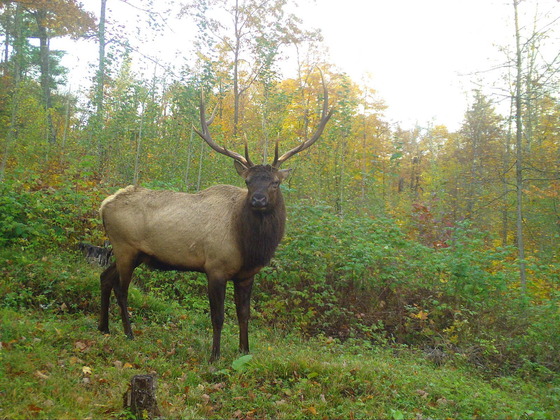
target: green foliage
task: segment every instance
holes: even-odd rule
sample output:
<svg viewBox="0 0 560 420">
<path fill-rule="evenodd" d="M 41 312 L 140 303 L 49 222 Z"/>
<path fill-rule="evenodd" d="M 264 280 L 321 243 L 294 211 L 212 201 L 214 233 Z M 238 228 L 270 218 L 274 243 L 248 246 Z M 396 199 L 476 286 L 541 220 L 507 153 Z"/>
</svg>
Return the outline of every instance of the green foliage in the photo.
<svg viewBox="0 0 560 420">
<path fill-rule="evenodd" d="M 231 366 L 234 371 L 238 372 L 242 372 L 246 370 L 247 366 L 248 363 L 252 360 L 253 356 L 251 355 L 245 355 L 233 361 Z"/>
<path fill-rule="evenodd" d="M 6 181 L 0 184 L 0 245 L 6 246 L 17 245 L 25 248 L 30 246 L 39 247 L 63 247 L 74 246 L 80 241 L 99 240 L 100 235 L 98 215 L 96 210 L 101 202 L 101 193 L 92 182 L 76 180 L 74 185 L 71 181 L 64 181 L 56 180 L 54 184 L 46 184 L 44 179 L 37 176 L 27 177 L 23 174 L 22 179 L 18 180 Z M 61 177 L 54 173 L 53 178 Z"/>
<path fill-rule="evenodd" d="M 257 282 L 251 340 L 253 355 L 237 355 L 235 314 L 229 289 L 223 340 L 224 358 L 214 366 L 207 365 L 211 337 L 204 277 L 139 270 L 129 301 L 137 340 L 129 341 L 121 334 L 116 305 L 112 306 L 113 335 L 103 336 L 95 330 L 99 296 L 99 269 L 88 266 L 76 253 L 43 251 L 33 246 L 4 248 L 0 253 L 0 322 L 0 389 L 16 390 L 3 394 L 2 416 L 17 418 L 40 416 L 117 417 L 122 415 L 122 395 L 131 376 L 149 371 L 158 374 L 158 401 L 165 416 L 186 418 L 261 417 L 288 418 L 356 417 L 407 418 L 418 413 L 433 418 L 496 417 L 557 418 L 558 400 L 551 388 L 558 387 L 558 296 L 549 296 L 545 304 L 512 303 L 510 295 L 502 293 L 502 304 L 493 303 L 492 293 L 473 299 L 470 289 L 448 284 L 454 281 L 467 282 L 485 266 L 499 272 L 490 259 L 476 261 L 481 235 L 464 227 L 453 235 L 457 248 L 429 249 L 409 240 L 391 220 L 360 218 L 360 228 L 356 220 L 333 215 L 328 207 L 298 206 L 289 211 L 303 223 L 292 223 L 283 246 L 274 263 Z M 459 254 L 472 253 L 471 263 L 480 263 L 479 269 L 457 268 Z M 442 355 L 440 360 L 426 350 L 437 345 Z M 355 257 L 352 264 L 345 263 L 344 253 Z M 486 380 L 475 369 L 482 365 Z M 302 339 L 301 332 L 317 337 Z M 499 371 L 503 376 L 491 376 L 492 370 Z M 23 392 L 31 386 L 39 392 Z"/>
<path fill-rule="evenodd" d="M 405 285 L 410 286 L 409 279 L 413 276 L 419 280 L 413 287 L 420 288 L 428 285 L 422 283 L 430 278 L 431 265 L 419 266 L 419 258 L 429 255 L 429 250 L 406 240 L 405 236 L 391 220 L 382 218 L 356 217 L 338 217 L 327 207 L 304 205 L 290 208 L 289 230 L 278 252 L 276 261 L 264 274 L 264 285 L 258 290 L 266 290 L 268 300 L 266 304 L 276 311 L 279 323 L 286 322 L 282 317 L 288 316 L 309 333 L 320 332 L 344 339 L 358 333 L 383 341 L 387 338 L 382 332 L 389 327 L 386 323 L 392 321 L 388 318 L 378 317 L 375 311 L 380 308 L 387 293 L 392 293 Z"/>
<path fill-rule="evenodd" d="M 337 216 L 330 207 L 301 202 L 289 208 L 288 231 L 272 264 L 259 274 L 259 287 L 255 287 L 254 318 L 282 329 L 288 325 L 309 336 L 325 336 L 334 341 L 357 342 L 369 349 L 376 345 L 400 344 L 443 351 L 446 358 L 457 356 L 495 371 L 521 370 L 546 375 L 559 369 L 556 353 L 560 320 L 557 312 L 558 296 L 548 280 L 532 285 L 530 299 L 521 299 L 515 279 L 516 262 L 510 248 L 488 247 L 493 239 L 464 223 L 448 228 L 447 239 L 443 246 L 432 248 L 411 240 L 395 220 L 387 217 Z M 42 177 L 26 177 L 2 183 L 0 242 L 7 249 L 2 296 L 3 305 L 13 308 L 38 308 L 67 311 L 88 310 L 99 280 L 93 279 L 86 290 L 78 286 L 80 275 L 69 273 L 63 261 L 46 257 L 43 250 L 70 247 L 81 239 L 100 244 L 102 234 L 96 211 L 104 195 L 92 181 L 91 161 L 84 159 L 79 165 L 62 173 L 48 172 Z M 133 316 L 138 320 L 169 320 L 176 306 L 190 308 L 194 313 L 203 314 L 208 310 L 205 275 L 155 271 L 140 268 L 136 272 L 136 283 L 143 291 L 131 290 L 131 301 L 136 303 Z M 538 278 L 558 280 L 559 264 L 543 264 L 533 258 L 527 268 Z M 230 295 L 226 303 L 229 314 L 235 313 Z M 173 303 L 160 305 L 161 300 Z M 15 280 L 24 275 L 25 281 Z"/>
<path fill-rule="evenodd" d="M 360 339 L 367 346 L 394 342 L 447 352 L 446 357 L 456 354 L 476 364 L 493 370 L 516 369 L 523 365 L 526 357 L 547 369 L 558 370 L 560 365 L 553 361 L 557 346 L 551 337 L 558 332 L 558 314 L 553 311 L 558 298 L 550 295 L 547 299 L 528 303 L 520 297 L 514 277 L 515 266 L 507 263 L 513 251 L 508 248 L 487 248 L 488 236 L 471 228 L 466 222 L 451 229 L 448 242 L 444 247 L 428 248 L 408 239 L 392 219 L 348 216 L 342 218 L 334 214 L 329 207 L 300 204 L 289 209 L 290 218 L 288 232 L 271 266 L 264 270 L 256 293 L 257 307 L 265 320 L 278 326 L 293 325 L 310 335 L 323 334 L 337 340 Z M 545 331 L 541 315 L 546 312 L 554 326 Z M 542 343 L 531 347 L 532 342 Z"/>
<path fill-rule="evenodd" d="M 155 271 L 141 266 L 136 269 L 135 274 L 135 283 L 141 288 L 143 292 L 148 293 L 160 299 L 176 302 L 179 306 L 190 308 L 191 311 L 198 313 L 204 313 L 208 310 L 207 291 L 207 284 L 206 275 L 195 273 L 169 272 Z"/>
<path fill-rule="evenodd" d="M 16 247 L 3 249 L 0 253 L 0 259 L 3 263 L 1 271 L 0 288 L 0 306 L 15 309 L 38 309 L 56 313 L 92 311 L 97 305 L 99 282 L 98 278 L 85 263 L 78 264 L 78 257 L 81 261 L 81 256 L 71 254 L 59 255 L 42 252 L 38 249 L 29 248 L 25 250 Z"/>
</svg>

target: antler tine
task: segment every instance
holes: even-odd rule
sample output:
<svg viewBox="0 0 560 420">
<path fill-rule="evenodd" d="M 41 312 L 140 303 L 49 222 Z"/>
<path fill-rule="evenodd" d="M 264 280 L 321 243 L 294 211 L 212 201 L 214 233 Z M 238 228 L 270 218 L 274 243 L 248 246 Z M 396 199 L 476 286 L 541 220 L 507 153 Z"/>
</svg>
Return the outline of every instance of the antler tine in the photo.
<svg viewBox="0 0 560 420">
<path fill-rule="evenodd" d="M 275 167 L 279 167 L 278 163 L 279 153 L 279 134 L 276 139 L 275 146 L 275 153 L 274 160 L 272 166 Z"/>
<path fill-rule="evenodd" d="M 209 130 L 209 126 L 214 120 L 217 107 L 214 110 L 209 120 L 206 120 L 206 116 L 203 93 L 201 91 L 200 112 L 201 132 L 193 125 L 194 131 L 214 150 L 219 153 L 234 159 L 242 164 L 247 167 L 253 166 L 249 159 L 244 158 L 243 156 L 235 152 L 227 150 L 225 147 L 220 146 L 213 140 Z M 249 153 L 246 153 L 247 158 Z"/>
<path fill-rule="evenodd" d="M 209 120 L 206 121 L 206 126 L 210 126 L 213 122 L 215 118 L 217 109 L 218 109 L 218 104 L 216 104 Z"/>
<path fill-rule="evenodd" d="M 249 157 L 248 142 L 248 140 L 246 135 L 244 132 L 244 142 L 245 158 L 247 162 L 247 163 L 250 167 L 255 166 Z"/>
<path fill-rule="evenodd" d="M 273 164 L 274 167 L 278 168 L 288 159 L 294 155 L 308 148 L 318 140 L 322 134 L 327 123 L 331 117 L 334 111 L 333 107 L 329 112 L 328 105 L 328 89 L 327 89 L 322 71 L 319 70 L 320 72 L 323 87 L 324 97 L 321 120 L 313 136 L 307 139 L 294 148 L 285 153 L 278 159 L 278 139 L 276 145 L 276 152 Z"/>
</svg>

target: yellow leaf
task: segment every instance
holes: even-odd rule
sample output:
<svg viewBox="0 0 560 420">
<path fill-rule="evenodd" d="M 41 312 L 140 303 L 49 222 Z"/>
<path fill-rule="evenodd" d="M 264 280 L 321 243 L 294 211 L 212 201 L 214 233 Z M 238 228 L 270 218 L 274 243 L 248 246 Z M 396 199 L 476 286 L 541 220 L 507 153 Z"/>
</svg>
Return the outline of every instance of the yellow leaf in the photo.
<svg viewBox="0 0 560 420">
<path fill-rule="evenodd" d="M 91 375 L 92 371 L 92 369 L 91 368 L 87 366 L 83 366 L 82 371 L 84 375 Z"/>
<path fill-rule="evenodd" d="M 427 320 L 428 318 L 428 312 L 421 310 L 420 312 L 416 314 L 412 314 L 411 316 L 420 320 Z"/>
<path fill-rule="evenodd" d="M 40 379 L 48 379 L 49 377 L 49 375 L 41 371 L 37 370 L 34 374 L 34 376 Z"/>
</svg>

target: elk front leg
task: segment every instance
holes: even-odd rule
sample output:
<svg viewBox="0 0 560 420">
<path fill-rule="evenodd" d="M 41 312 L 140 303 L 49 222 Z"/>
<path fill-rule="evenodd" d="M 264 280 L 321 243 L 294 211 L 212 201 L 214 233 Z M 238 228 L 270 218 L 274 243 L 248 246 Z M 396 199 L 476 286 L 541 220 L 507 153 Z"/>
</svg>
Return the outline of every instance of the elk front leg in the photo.
<svg viewBox="0 0 560 420">
<path fill-rule="evenodd" d="M 226 287 L 226 281 L 222 279 L 208 276 L 208 295 L 210 306 L 211 318 L 213 330 L 213 341 L 211 357 L 210 358 L 210 362 L 216 361 L 220 356 L 221 333 L 224 320 L 224 303 Z"/>
<path fill-rule="evenodd" d="M 254 277 L 248 279 L 234 282 L 234 296 L 238 321 L 239 327 L 239 346 L 240 352 L 247 354 L 249 352 L 248 329 L 248 323 L 250 316 L 250 300 Z"/>
</svg>

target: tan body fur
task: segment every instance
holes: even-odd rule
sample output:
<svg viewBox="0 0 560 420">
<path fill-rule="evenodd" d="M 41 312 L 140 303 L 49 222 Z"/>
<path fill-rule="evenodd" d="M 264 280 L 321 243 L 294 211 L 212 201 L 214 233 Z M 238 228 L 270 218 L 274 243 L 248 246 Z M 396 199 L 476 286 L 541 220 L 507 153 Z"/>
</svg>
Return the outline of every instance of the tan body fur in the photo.
<svg viewBox="0 0 560 420">
<path fill-rule="evenodd" d="M 139 188 L 132 186 L 122 189 L 102 202 L 100 212 L 107 234 L 113 246 L 116 259 L 127 258 L 123 253 L 140 251 L 144 262 L 151 263 L 147 257 L 154 257 L 161 263 L 180 270 L 211 272 L 218 276 L 230 279 L 248 277 L 248 273 L 241 272 L 242 265 L 241 256 L 237 243 L 237 221 L 232 218 L 240 212 L 247 194 L 247 190 L 227 185 L 218 185 L 196 194 L 191 194 L 169 191 L 157 191 Z"/>
</svg>

